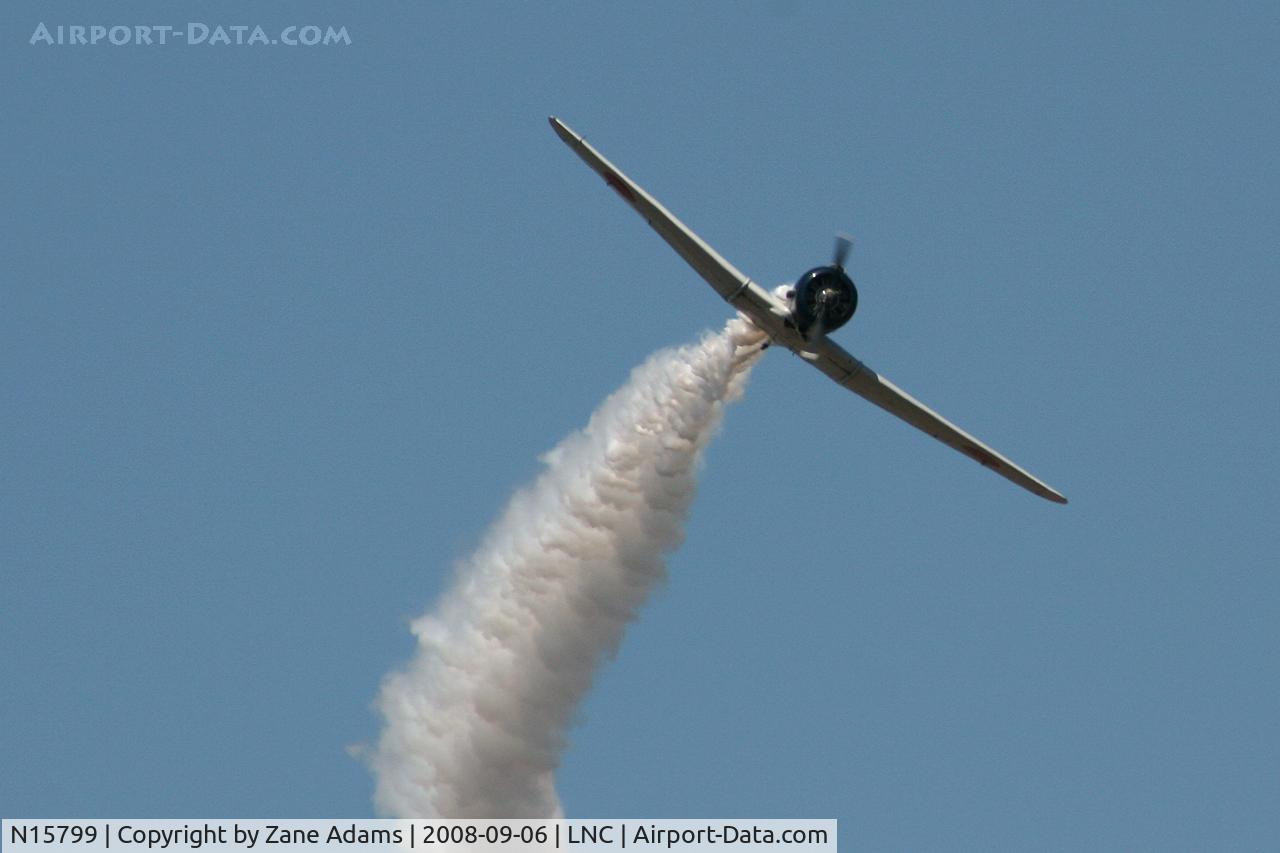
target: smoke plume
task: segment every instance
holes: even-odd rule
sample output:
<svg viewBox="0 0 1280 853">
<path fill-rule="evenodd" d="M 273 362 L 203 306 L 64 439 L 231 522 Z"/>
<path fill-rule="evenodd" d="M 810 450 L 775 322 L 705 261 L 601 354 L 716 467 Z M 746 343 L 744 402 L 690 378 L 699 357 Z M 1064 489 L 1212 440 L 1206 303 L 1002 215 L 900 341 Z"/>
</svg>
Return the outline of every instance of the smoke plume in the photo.
<svg viewBox="0 0 1280 853">
<path fill-rule="evenodd" d="M 553 777 L 566 743 L 566 730 L 601 661 L 616 652 L 625 628 L 665 572 L 664 555 L 680 544 L 702 449 L 717 430 L 725 405 L 738 397 L 766 339 L 742 319 L 732 319 L 719 334 L 707 334 L 699 343 L 658 352 L 633 372 L 628 382 L 602 404 L 582 431 L 574 433 L 544 457 L 546 468 L 532 484 L 516 493 L 475 554 L 461 564 L 454 584 L 434 610 L 412 623 L 419 649 L 406 668 L 385 678 L 377 704 L 386 722 L 370 761 L 376 780 L 375 804 L 381 813 L 400 817 L 543 818 L 563 816 Z"/>
</svg>

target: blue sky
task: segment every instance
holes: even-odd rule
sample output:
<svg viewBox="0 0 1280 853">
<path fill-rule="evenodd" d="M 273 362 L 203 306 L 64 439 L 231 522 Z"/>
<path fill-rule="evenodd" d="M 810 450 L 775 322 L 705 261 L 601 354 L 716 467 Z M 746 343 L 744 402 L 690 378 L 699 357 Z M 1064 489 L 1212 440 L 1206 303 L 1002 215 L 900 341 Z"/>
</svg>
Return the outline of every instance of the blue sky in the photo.
<svg viewBox="0 0 1280 853">
<path fill-rule="evenodd" d="M 3 18 L 0 426 L 0 811 L 9 816 L 370 816 L 372 779 L 344 748 L 377 737 L 371 704 L 383 675 L 412 654 L 407 622 L 432 603 L 508 497 L 647 353 L 722 324 L 726 306 L 550 132 L 545 116 L 560 115 L 758 282 L 780 283 L 827 259 L 834 231 L 852 231 L 859 314 L 835 336 L 849 351 L 1070 496 L 1068 508 L 1038 500 L 874 409 L 782 352 L 767 356 L 709 452 L 683 549 L 584 707 L 558 780 L 570 815 L 838 817 L 843 840 L 871 848 L 1260 849 L 1280 838 L 1280 578 L 1276 572 L 1280 325 L 1276 281 L 1280 13 L 1268 4 L 958 4 L 796 5 L 778 2 L 735 5 L 203 4 L 189 14 L 155 2 L 108 14 L 97 4 L 5 4 Z M 35 24 L 186 24 L 345 25 L 349 47 L 28 46 Z"/>
</svg>

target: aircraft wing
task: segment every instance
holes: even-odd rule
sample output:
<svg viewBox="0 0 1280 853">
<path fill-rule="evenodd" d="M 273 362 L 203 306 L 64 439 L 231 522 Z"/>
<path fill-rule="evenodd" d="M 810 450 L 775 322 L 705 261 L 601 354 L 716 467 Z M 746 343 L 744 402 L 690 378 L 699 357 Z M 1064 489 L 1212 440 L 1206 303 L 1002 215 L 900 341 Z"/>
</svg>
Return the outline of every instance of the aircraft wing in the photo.
<svg viewBox="0 0 1280 853">
<path fill-rule="evenodd" d="M 806 358 L 834 381 L 913 426 L 966 455 L 998 474 L 1042 497 L 1057 503 L 1066 504 L 1067 498 L 1001 454 L 952 424 L 858 360 L 829 338 L 824 337 L 809 346 L 816 358 Z"/>
<path fill-rule="evenodd" d="M 775 340 L 797 353 L 844 387 L 1026 489 L 1053 502 L 1066 504 L 1065 497 L 1002 455 L 950 423 L 862 363 L 824 335 L 816 341 L 805 341 L 787 321 L 787 307 L 729 263 L 636 183 L 631 180 L 559 119 L 551 116 L 550 123 L 558 135 L 692 267 L 731 305 L 738 309 Z"/>
<path fill-rule="evenodd" d="M 562 140 L 585 162 L 602 177 L 615 192 L 644 218 L 659 235 L 731 305 L 744 313 L 764 331 L 774 337 L 784 331 L 783 319 L 787 313 L 771 294 L 751 280 L 720 255 L 643 189 L 620 171 L 582 138 L 556 117 L 549 117 L 550 124 Z"/>
</svg>

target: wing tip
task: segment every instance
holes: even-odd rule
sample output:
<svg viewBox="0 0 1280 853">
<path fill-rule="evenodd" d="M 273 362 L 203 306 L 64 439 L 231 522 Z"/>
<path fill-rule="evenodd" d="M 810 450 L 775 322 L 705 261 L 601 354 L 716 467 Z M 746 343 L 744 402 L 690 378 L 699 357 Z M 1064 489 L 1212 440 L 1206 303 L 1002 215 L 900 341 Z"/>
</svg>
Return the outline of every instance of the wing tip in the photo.
<svg viewBox="0 0 1280 853">
<path fill-rule="evenodd" d="M 1035 481 L 1038 488 L 1034 490 L 1040 496 L 1056 504 L 1065 505 L 1069 503 L 1067 498 L 1061 493 L 1041 482 Z"/>
<path fill-rule="evenodd" d="M 558 136 L 565 142 L 572 145 L 573 143 L 581 141 L 581 137 L 569 128 L 562 120 L 552 114 L 548 119 L 549 123 Z"/>
</svg>

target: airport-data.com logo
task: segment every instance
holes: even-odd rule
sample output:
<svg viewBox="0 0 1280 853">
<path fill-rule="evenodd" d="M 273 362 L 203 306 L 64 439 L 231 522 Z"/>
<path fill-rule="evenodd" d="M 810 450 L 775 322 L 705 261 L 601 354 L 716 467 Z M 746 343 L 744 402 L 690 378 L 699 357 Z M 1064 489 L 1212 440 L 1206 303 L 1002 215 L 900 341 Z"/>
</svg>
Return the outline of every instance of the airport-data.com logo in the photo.
<svg viewBox="0 0 1280 853">
<path fill-rule="evenodd" d="M 198 46 L 350 46 L 351 39 L 345 26 L 292 25 L 273 30 L 257 25 L 225 25 L 189 22 L 184 25 L 63 24 L 49 25 L 39 22 L 29 40 L 32 46 L 164 46 L 173 45 Z"/>
</svg>

